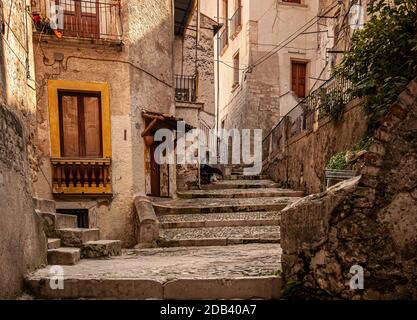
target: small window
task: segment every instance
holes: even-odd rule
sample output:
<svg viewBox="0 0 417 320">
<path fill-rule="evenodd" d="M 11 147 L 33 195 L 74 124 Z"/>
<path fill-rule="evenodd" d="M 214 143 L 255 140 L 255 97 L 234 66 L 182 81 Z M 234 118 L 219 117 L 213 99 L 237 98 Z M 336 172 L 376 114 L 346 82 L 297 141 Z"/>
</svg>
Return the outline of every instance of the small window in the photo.
<svg viewBox="0 0 417 320">
<path fill-rule="evenodd" d="M 238 52 L 234 55 L 233 60 L 233 72 L 234 70 L 233 77 L 233 87 L 235 87 L 239 85 L 240 68 L 239 57 L 239 52 Z"/>
<path fill-rule="evenodd" d="M 93 93 L 71 92 L 60 91 L 58 95 L 59 103 L 60 136 L 61 146 L 61 157 L 73 157 L 77 158 L 88 157 L 102 157 L 101 110 L 101 97 L 99 93 Z"/>
</svg>

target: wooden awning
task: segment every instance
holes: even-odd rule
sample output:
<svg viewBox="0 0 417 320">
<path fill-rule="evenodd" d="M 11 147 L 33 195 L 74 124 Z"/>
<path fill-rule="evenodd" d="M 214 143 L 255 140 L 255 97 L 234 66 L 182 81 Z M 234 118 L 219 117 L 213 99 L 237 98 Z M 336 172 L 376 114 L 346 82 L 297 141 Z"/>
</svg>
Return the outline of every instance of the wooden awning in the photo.
<svg viewBox="0 0 417 320">
<path fill-rule="evenodd" d="M 142 113 L 142 117 L 151 121 L 146 126 L 141 135 L 143 137 L 150 132 L 154 132 L 160 129 L 166 129 L 177 130 L 177 122 L 184 121 L 183 119 L 161 113 L 144 110 Z M 186 123 L 185 127 L 186 133 L 191 130 L 196 128 Z"/>
</svg>

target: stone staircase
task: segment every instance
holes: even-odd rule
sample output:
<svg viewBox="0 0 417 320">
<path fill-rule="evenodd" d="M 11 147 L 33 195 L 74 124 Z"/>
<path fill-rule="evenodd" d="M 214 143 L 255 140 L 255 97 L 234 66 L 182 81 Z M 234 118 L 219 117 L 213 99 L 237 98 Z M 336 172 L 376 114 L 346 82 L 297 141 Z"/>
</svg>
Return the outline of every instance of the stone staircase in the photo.
<svg viewBox="0 0 417 320">
<path fill-rule="evenodd" d="M 47 256 L 49 265 L 73 265 L 79 262 L 80 258 L 97 258 L 121 255 L 121 241 L 117 240 L 99 240 L 99 229 L 95 228 L 78 228 L 77 216 L 62 214 L 56 212 L 55 201 L 40 199 L 34 199 L 35 209 L 39 215 L 43 218 L 43 224 L 44 230 L 48 238 L 48 251 Z"/>
<path fill-rule="evenodd" d="M 160 237 L 157 245 L 164 247 L 213 246 L 220 246 L 255 243 L 280 243 L 280 211 L 294 201 L 303 196 L 302 192 L 279 188 L 277 184 L 263 176 L 255 175 L 249 176 L 243 175 L 243 168 L 237 168 L 222 180 L 203 186 L 201 190 L 197 190 L 178 192 L 178 199 L 172 200 L 159 200 L 154 202 L 154 208 L 160 222 Z"/>
</svg>

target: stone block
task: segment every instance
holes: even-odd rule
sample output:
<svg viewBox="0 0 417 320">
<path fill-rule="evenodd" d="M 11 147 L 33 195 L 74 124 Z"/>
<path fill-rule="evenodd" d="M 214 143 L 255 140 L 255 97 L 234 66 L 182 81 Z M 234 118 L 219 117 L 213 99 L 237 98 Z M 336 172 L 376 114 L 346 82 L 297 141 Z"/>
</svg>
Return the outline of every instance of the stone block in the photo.
<svg viewBox="0 0 417 320">
<path fill-rule="evenodd" d="M 77 216 L 73 215 L 61 214 L 56 213 L 55 216 L 55 223 L 56 229 L 75 228 L 77 228 L 78 224 L 77 223 Z"/>
<path fill-rule="evenodd" d="M 116 256 L 121 255 L 122 250 L 121 241 L 117 240 L 99 240 L 97 241 L 91 241 L 84 244 L 81 249 L 81 254 L 82 258 L 96 258 L 103 257 Z"/>
<path fill-rule="evenodd" d="M 48 238 L 48 242 L 47 245 L 48 249 L 56 249 L 61 247 L 61 240 L 57 238 Z"/>
<path fill-rule="evenodd" d="M 167 282 L 164 287 L 164 299 L 189 300 L 214 299 L 262 299 L 275 300 L 281 298 L 281 279 L 277 277 L 258 277 L 254 278 L 241 278 L 219 279 L 180 279 Z"/>
<path fill-rule="evenodd" d="M 57 230 L 57 234 L 61 240 L 62 245 L 68 247 L 80 247 L 84 244 L 90 241 L 97 241 L 99 238 L 99 229 L 69 228 L 65 229 L 61 229 Z"/>
<path fill-rule="evenodd" d="M 73 265 L 77 263 L 80 259 L 81 258 L 80 253 L 80 249 L 78 248 L 59 248 L 57 249 L 49 249 L 47 254 L 48 260 L 48 264 L 53 265 Z"/>
</svg>

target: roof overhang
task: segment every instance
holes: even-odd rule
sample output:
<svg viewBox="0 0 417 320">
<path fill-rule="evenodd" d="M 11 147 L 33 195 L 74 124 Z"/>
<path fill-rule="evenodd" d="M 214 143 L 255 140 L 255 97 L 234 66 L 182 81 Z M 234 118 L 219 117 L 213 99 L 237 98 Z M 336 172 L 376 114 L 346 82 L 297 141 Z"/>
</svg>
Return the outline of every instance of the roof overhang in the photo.
<svg viewBox="0 0 417 320">
<path fill-rule="evenodd" d="M 184 32 L 187 27 L 192 16 L 197 5 L 197 0 L 175 0 L 175 6 L 174 23 L 175 21 L 174 29 L 175 35 L 181 36 L 185 33 Z"/>
<path fill-rule="evenodd" d="M 177 130 L 177 123 L 181 121 L 185 122 L 183 119 L 161 113 L 144 110 L 142 113 L 142 117 L 148 120 L 148 124 L 142 133 L 142 137 L 149 134 L 153 135 L 154 132 L 160 129 L 164 129 Z M 185 123 L 185 130 L 186 132 L 190 131 L 195 128 L 189 124 Z"/>
</svg>

